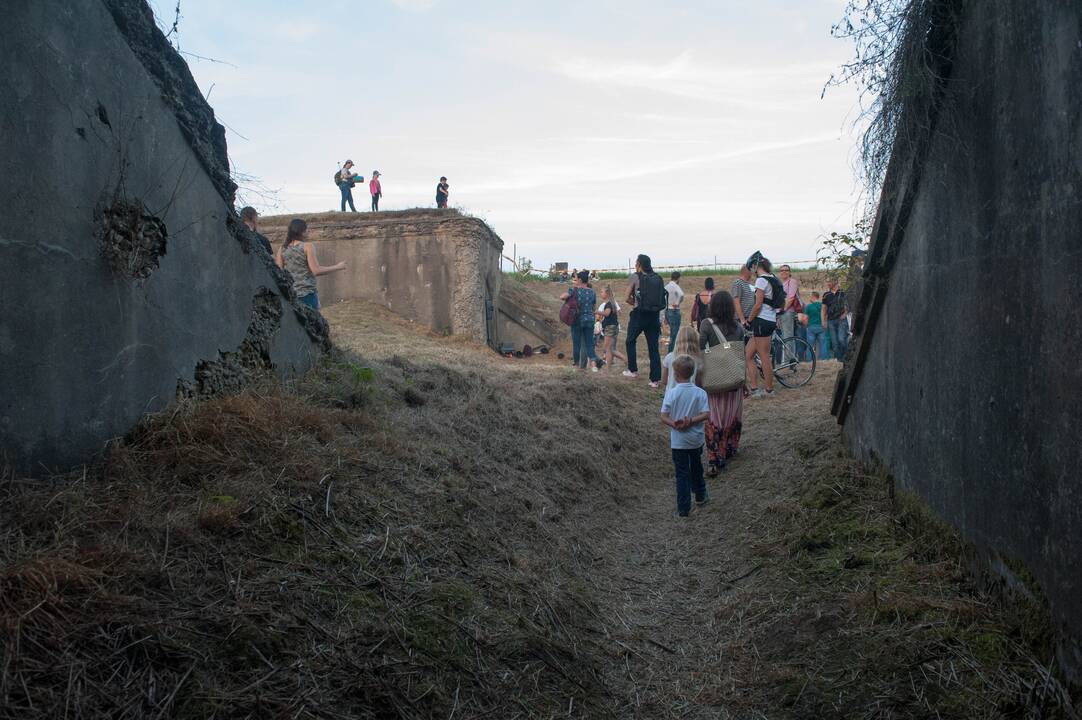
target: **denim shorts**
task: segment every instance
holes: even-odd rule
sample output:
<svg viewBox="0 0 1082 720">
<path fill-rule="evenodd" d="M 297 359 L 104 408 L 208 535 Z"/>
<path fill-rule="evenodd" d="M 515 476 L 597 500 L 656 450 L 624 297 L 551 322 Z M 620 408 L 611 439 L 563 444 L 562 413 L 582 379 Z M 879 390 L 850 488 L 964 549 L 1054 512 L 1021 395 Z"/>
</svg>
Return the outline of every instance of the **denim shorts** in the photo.
<svg viewBox="0 0 1082 720">
<path fill-rule="evenodd" d="M 619 336 L 620 328 L 618 324 L 614 324 L 610 325 L 602 325 L 602 333 L 604 337 L 611 337 L 616 338 Z"/>
<path fill-rule="evenodd" d="M 320 306 L 317 292 L 313 292 L 309 294 L 298 298 L 300 302 L 310 307 L 314 310 L 318 311 L 320 310 Z"/>
</svg>

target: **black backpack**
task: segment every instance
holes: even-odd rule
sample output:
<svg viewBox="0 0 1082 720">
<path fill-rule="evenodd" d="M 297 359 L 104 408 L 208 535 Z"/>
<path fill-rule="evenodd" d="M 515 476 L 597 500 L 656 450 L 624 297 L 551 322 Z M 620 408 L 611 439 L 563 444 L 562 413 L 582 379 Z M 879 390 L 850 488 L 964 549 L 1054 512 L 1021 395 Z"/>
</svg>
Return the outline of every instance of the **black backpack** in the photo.
<svg viewBox="0 0 1082 720">
<path fill-rule="evenodd" d="M 776 310 L 780 310 L 785 307 L 786 299 L 786 293 L 783 284 L 773 274 L 761 276 L 767 280 L 772 290 L 771 297 L 766 300 L 767 304 Z"/>
<path fill-rule="evenodd" d="M 665 289 L 662 278 L 657 273 L 638 273 L 638 309 L 644 312 L 659 312 L 666 309 L 668 293 Z"/>
<path fill-rule="evenodd" d="M 337 186 L 341 186 L 343 182 L 342 179 L 342 171 L 338 170 L 334 175 L 334 181 Z"/>
</svg>

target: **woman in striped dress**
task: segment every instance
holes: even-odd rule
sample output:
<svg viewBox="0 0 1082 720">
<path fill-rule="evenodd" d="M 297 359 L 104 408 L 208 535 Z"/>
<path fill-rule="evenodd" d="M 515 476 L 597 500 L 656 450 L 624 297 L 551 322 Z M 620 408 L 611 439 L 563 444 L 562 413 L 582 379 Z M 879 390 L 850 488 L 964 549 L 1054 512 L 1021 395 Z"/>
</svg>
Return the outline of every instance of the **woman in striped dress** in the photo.
<svg viewBox="0 0 1082 720">
<path fill-rule="evenodd" d="M 746 388 L 742 386 L 736 389 L 708 394 L 710 417 L 704 426 L 707 452 L 710 468 L 707 476 L 714 477 L 738 451 L 742 427 L 743 403 Z M 708 317 L 700 322 L 700 343 L 703 348 L 716 346 L 726 341 L 743 343 L 744 332 L 737 322 L 733 297 L 728 291 L 714 292 L 710 301 Z"/>
</svg>

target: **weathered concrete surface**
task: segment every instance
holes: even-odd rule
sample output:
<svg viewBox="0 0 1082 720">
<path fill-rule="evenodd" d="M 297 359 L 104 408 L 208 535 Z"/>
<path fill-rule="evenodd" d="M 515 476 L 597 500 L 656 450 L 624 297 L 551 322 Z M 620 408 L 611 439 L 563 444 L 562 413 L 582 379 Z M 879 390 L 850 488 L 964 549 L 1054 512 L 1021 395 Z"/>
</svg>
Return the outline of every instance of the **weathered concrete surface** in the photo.
<svg viewBox="0 0 1082 720">
<path fill-rule="evenodd" d="M 562 343 L 570 337 L 567 328 L 558 321 L 560 302 L 529 289 L 518 281 L 510 280 L 503 283 L 498 303 L 498 321 L 501 343 L 509 343 L 517 349 L 522 349 L 526 344 L 535 347 L 542 345 L 553 346 Z"/>
<path fill-rule="evenodd" d="M 1077 358 L 1082 342 L 1082 313 L 1078 304 L 1077 269 L 1082 251 L 1082 6 L 1076 0 L 991 0 L 967 5 L 943 113 L 920 182 L 882 309 L 845 422 L 845 435 L 863 456 L 883 460 L 903 488 L 916 492 L 983 552 L 1022 563 L 1036 577 L 1062 630 L 1061 659 L 1071 676 L 1082 679 L 1082 576 L 1076 562 L 1082 555 L 1082 446 L 1078 441 L 1082 418 L 1082 373 Z M 900 228 L 879 228 L 878 236 Z"/>
<path fill-rule="evenodd" d="M 499 338 L 496 315 L 496 303 L 501 287 L 500 259 L 503 242 L 483 221 L 449 210 L 418 210 L 372 213 L 325 213 L 313 215 L 268 216 L 260 219 L 260 230 L 270 238 L 276 249 L 284 240 L 288 222 L 298 216 L 308 223 L 308 236 L 322 265 L 345 261 L 348 269 L 318 278 L 319 301 L 324 305 L 347 299 L 359 299 L 383 305 L 394 312 L 438 331 L 467 336 L 481 343 L 498 346 Z"/>
<path fill-rule="evenodd" d="M 223 133 L 179 56 L 167 45 L 143 0 L 36 1 L 6 4 L 0 31 L 0 95 L 6 101 L 0 111 L 0 305 L 0 365 L 0 451 L 19 469 L 64 466 L 88 460 L 109 439 L 124 434 L 144 413 L 164 408 L 180 391 L 198 393 L 231 387 L 260 371 L 273 369 L 284 376 L 307 368 L 325 337 L 325 324 L 288 303 L 288 283 L 236 222 Z"/>
</svg>

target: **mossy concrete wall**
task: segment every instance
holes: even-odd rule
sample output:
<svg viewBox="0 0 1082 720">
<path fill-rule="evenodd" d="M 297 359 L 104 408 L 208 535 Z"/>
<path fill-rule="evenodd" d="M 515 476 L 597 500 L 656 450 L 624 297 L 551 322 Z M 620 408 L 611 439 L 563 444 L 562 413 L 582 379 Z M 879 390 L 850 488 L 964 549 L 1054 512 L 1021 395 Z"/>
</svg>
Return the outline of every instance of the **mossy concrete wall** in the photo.
<svg viewBox="0 0 1082 720">
<path fill-rule="evenodd" d="M 498 345 L 499 333 L 496 321 L 496 303 L 500 293 L 502 240 L 482 221 L 451 210 L 417 210 L 391 212 L 269 216 L 260 219 L 260 230 L 269 237 L 276 248 L 284 241 L 287 225 L 296 216 L 308 223 L 308 235 L 323 266 L 345 261 L 348 269 L 318 277 L 318 293 L 322 305 L 353 298 L 381 304 L 394 312 L 423 324 L 436 331 L 466 336 L 482 344 Z"/>
<path fill-rule="evenodd" d="M 976 546 L 1030 569 L 1061 628 L 1061 660 L 1075 678 L 1082 677 L 1082 575 L 1077 566 L 1082 553 L 1082 370 L 1078 360 L 1082 337 L 1077 271 L 1082 254 L 1082 5 L 1075 0 L 985 0 L 965 4 L 952 74 L 908 220 L 902 228 L 880 228 L 875 243 L 890 233 L 905 232 L 887 283 L 886 299 L 858 371 L 860 381 L 850 398 L 844 433 L 862 456 L 882 459 L 902 487 L 914 491 Z"/>
<path fill-rule="evenodd" d="M 306 369 L 326 339 L 323 321 L 289 302 L 290 284 L 236 220 L 223 131 L 180 57 L 161 35 L 144 0 L 37 1 L 5 3 L 0 31 L 0 184 L 0 366 L 0 454 L 21 471 L 67 466 L 90 459 L 109 439 L 125 434 L 144 413 L 162 409 L 177 397 L 235 388 L 265 370 L 289 375 Z"/>
</svg>

